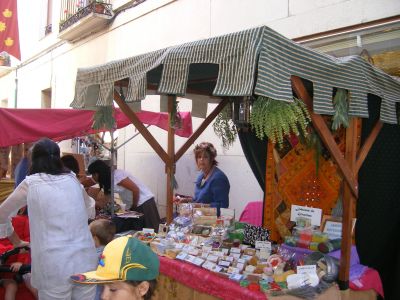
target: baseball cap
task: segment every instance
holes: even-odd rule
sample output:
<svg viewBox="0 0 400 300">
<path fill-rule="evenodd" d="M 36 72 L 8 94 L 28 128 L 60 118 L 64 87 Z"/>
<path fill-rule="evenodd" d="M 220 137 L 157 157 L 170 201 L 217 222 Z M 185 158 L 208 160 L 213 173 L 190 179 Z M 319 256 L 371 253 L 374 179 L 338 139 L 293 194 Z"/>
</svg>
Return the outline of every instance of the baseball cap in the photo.
<svg viewBox="0 0 400 300">
<path fill-rule="evenodd" d="M 156 279 L 159 273 L 159 260 L 157 255 L 146 245 L 137 239 L 130 236 L 124 236 L 115 239 L 106 245 L 102 254 L 99 258 L 99 264 L 96 271 L 87 272 L 85 273 L 72 275 L 71 278 L 74 282 L 86 284 L 92 284 L 105 283 L 117 281 L 143 281 Z"/>
</svg>

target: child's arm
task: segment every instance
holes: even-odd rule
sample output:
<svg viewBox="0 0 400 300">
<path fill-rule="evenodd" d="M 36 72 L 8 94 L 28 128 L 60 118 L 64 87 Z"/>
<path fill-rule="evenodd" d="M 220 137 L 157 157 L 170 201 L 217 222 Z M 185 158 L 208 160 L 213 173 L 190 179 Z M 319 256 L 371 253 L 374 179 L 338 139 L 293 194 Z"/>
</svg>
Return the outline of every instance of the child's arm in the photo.
<svg viewBox="0 0 400 300">
<path fill-rule="evenodd" d="M 13 244 L 14 248 L 20 247 L 29 246 L 29 242 L 28 242 L 21 240 L 17 233 L 14 230 L 9 237 L 8 235 L 8 238 L 12 244 Z"/>
<path fill-rule="evenodd" d="M 15 262 L 11 264 L 10 267 L 11 271 L 14 272 L 18 272 L 23 264 L 21 263 L 23 262 Z"/>
</svg>

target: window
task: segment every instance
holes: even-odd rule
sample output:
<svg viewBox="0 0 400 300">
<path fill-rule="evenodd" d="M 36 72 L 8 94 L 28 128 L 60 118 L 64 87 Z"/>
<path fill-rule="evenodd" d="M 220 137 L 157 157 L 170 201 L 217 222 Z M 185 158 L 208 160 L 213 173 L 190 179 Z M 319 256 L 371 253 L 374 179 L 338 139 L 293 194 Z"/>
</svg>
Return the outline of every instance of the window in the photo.
<svg viewBox="0 0 400 300">
<path fill-rule="evenodd" d="M 39 32 L 39 38 L 42 38 L 46 36 L 51 33 L 53 28 L 52 29 L 53 4 L 53 0 L 41 0 L 40 3 L 40 7 L 41 7 L 40 11 Z"/>
<path fill-rule="evenodd" d="M 3 108 L 7 108 L 8 106 L 8 99 L 2 99 L 0 103 L 0 107 Z"/>
</svg>

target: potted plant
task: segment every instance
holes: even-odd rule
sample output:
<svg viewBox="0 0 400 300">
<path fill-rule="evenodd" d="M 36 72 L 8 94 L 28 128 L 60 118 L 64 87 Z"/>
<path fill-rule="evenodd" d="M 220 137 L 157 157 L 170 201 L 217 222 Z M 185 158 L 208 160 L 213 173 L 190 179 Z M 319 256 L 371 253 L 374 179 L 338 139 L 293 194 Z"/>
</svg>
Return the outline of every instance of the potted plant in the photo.
<svg viewBox="0 0 400 300">
<path fill-rule="evenodd" d="M 105 9 L 105 5 L 103 0 L 98 0 L 91 2 L 93 3 L 94 11 L 95 13 L 104 14 Z"/>
<path fill-rule="evenodd" d="M 10 58 L 7 52 L 4 51 L 0 53 L 0 66 L 10 66 Z"/>
</svg>

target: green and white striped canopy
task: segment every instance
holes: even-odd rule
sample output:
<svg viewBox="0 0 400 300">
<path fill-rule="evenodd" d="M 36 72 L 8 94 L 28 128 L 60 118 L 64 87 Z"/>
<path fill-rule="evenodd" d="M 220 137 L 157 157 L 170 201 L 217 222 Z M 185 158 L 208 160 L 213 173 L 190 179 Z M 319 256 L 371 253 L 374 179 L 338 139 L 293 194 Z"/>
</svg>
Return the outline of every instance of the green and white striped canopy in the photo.
<svg viewBox="0 0 400 300">
<path fill-rule="evenodd" d="M 156 74 L 159 94 L 172 94 L 184 97 L 188 85 L 189 69 L 193 72 L 192 65 L 197 64 L 217 65 L 218 69 L 211 96 L 240 96 L 261 95 L 277 100 L 291 102 L 293 93 L 290 78 L 294 75 L 313 82 L 313 109 L 315 113 L 332 115 L 334 111 L 332 100 L 333 88 L 347 89 L 351 96 L 349 112 L 351 116 L 368 117 L 367 93 L 371 93 L 381 98 L 380 120 L 386 123 L 397 124 L 396 102 L 400 102 L 400 82 L 367 62 L 359 56 L 336 58 L 293 42 L 267 27 L 264 26 L 208 39 L 191 42 L 89 68 L 78 68 L 75 98 L 71 105 L 75 108 L 84 108 L 88 106 L 88 95 L 95 91 L 94 105 L 99 106 L 112 105 L 114 82 L 128 78 L 129 80 L 125 101 L 132 102 L 143 100 L 146 96 L 148 81 L 151 73 L 153 78 L 157 68 L 162 67 L 162 71 Z M 202 78 L 199 73 L 195 78 Z"/>
</svg>

